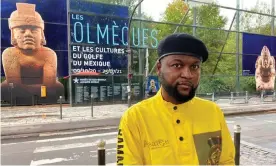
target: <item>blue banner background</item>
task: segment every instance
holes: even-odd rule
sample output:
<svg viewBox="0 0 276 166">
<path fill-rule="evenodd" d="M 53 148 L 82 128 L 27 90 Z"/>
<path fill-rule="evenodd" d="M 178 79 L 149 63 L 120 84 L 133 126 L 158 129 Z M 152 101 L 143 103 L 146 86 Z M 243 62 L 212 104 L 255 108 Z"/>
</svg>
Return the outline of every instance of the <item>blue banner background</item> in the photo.
<svg viewBox="0 0 276 166">
<path fill-rule="evenodd" d="M 16 10 L 16 4 L 17 2 L 36 4 L 36 10 L 42 17 L 45 22 L 45 28 L 44 32 L 47 43 L 45 46 L 50 48 L 56 52 L 58 61 L 57 68 L 57 73 L 59 77 L 66 76 L 68 75 L 68 58 L 67 15 L 68 14 L 66 0 L 46 0 L 48 1 L 40 0 L 1 0 L 1 53 L 8 47 L 13 47 L 11 44 L 10 37 L 11 33 L 8 26 L 8 19 L 11 13 Z M 111 26 L 114 25 L 114 21 L 116 21 L 117 25 L 122 27 L 127 23 L 128 13 L 128 6 L 112 5 L 90 2 L 82 0 L 70 0 L 70 17 L 72 13 L 73 14 L 85 13 L 88 17 L 85 21 L 89 22 L 95 28 L 98 22 L 101 25 L 107 25 Z M 105 60 L 109 60 L 113 66 L 121 68 L 125 68 L 127 63 L 127 58 L 124 56 L 120 56 L 119 59 L 111 54 L 104 54 Z M 95 33 L 95 29 L 90 31 L 91 35 L 90 41 L 96 39 Z M 117 33 L 119 34 L 118 38 L 115 42 L 120 42 L 118 39 L 121 39 L 123 33 Z M 4 73 L 2 63 L 1 64 L 1 76 L 4 76 Z M 107 46 L 103 42 L 96 46 L 102 47 Z M 127 42 L 127 32 L 124 32 L 124 38 Z M 112 44 L 112 37 L 110 34 L 108 39 Z M 71 29 L 75 20 L 71 20 Z M 115 46 L 118 48 L 122 47 L 124 45 Z M 114 16 L 118 18 L 110 18 L 110 16 Z M 72 40 L 71 44 L 76 43 Z M 84 31 L 84 35 L 86 35 L 86 31 Z M 73 33 L 70 33 L 72 38 Z M 82 42 L 87 44 L 87 41 Z M 111 30 L 109 28 L 109 33 Z"/>
<path fill-rule="evenodd" d="M 254 76 L 255 74 L 255 64 L 258 57 L 261 53 L 261 51 L 264 45 L 266 45 L 269 49 L 271 54 L 275 59 L 276 53 L 276 37 L 272 36 L 268 36 L 255 34 L 243 33 L 242 61 L 242 75 L 245 76 Z"/>
<path fill-rule="evenodd" d="M 44 31 L 47 44 L 44 46 L 50 48 L 56 52 L 58 61 L 57 68 L 57 73 L 59 77 L 68 75 L 68 54 L 67 31 L 67 9 L 66 0 L 46 0 L 48 1 L 42 0 L 2 0 L 1 3 L 1 53 L 8 47 L 12 47 L 10 37 L 11 33 L 8 26 L 8 19 L 11 13 L 16 10 L 16 3 L 20 2 L 27 3 L 36 4 L 36 10 L 42 17 L 45 23 L 45 29 Z M 4 76 L 4 73 L 2 63 L 1 64 L 1 76 Z"/>
<path fill-rule="evenodd" d="M 127 32 L 125 29 L 122 34 L 122 27 L 127 26 L 128 24 L 128 7 L 124 6 L 103 4 L 97 3 L 93 3 L 85 1 L 74 0 L 70 0 L 70 24 L 71 56 L 73 61 L 82 63 L 81 65 L 77 65 L 71 64 L 72 74 L 76 73 L 79 71 L 87 70 L 88 71 L 95 71 L 100 73 L 109 74 L 126 74 L 127 64 L 127 53 L 122 54 L 110 53 L 100 53 L 95 51 L 95 47 L 108 48 L 114 48 L 126 50 L 126 46 L 122 44 L 127 42 Z M 104 59 L 88 60 L 89 61 L 98 61 L 110 62 L 111 66 L 85 66 L 83 61 L 87 61 L 83 57 L 79 58 L 74 58 L 72 53 L 86 53 L 81 51 L 72 51 L 73 46 L 86 46 L 93 47 L 94 51 L 88 54 L 102 54 Z M 98 32 L 105 33 L 104 37 L 100 36 Z M 117 35 L 113 42 L 113 34 Z M 113 25 L 117 27 L 112 30 Z"/>
</svg>

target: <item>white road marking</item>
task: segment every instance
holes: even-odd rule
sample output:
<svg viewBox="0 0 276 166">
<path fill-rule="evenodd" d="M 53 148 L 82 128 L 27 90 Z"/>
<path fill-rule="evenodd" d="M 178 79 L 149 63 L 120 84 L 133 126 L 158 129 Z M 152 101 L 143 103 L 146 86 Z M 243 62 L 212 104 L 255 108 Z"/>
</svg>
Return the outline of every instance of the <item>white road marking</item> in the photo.
<svg viewBox="0 0 276 166">
<path fill-rule="evenodd" d="M 263 120 L 266 122 L 271 123 L 276 123 L 276 121 L 267 120 Z"/>
<path fill-rule="evenodd" d="M 74 159 L 59 158 L 55 158 L 53 159 L 46 159 L 34 161 L 32 160 L 30 164 L 30 166 L 34 166 L 46 164 L 50 164 L 64 161 L 69 161 Z"/>
<path fill-rule="evenodd" d="M 105 133 L 95 134 L 89 135 L 77 136 L 71 137 L 59 138 L 47 139 L 43 140 L 39 140 L 35 141 L 38 143 L 47 142 L 62 141 L 67 140 L 79 139 L 86 138 L 90 138 L 102 136 L 106 136 L 117 135 L 118 132 L 111 132 L 109 133 Z"/>
<path fill-rule="evenodd" d="M 228 124 L 232 124 L 236 122 L 234 121 L 230 121 L 226 120 L 227 125 Z"/>
<path fill-rule="evenodd" d="M 245 118 L 251 120 L 257 120 L 255 118 L 247 117 Z"/>
<path fill-rule="evenodd" d="M 71 156 L 69 159 L 63 158 L 47 159 L 38 160 L 36 161 L 32 160 L 30 166 L 36 166 L 46 164 L 51 164 L 59 162 L 68 161 L 76 160 L 80 157 L 78 157 L 77 158 L 75 154 L 73 159 Z M 116 150 L 117 150 L 116 148 L 112 148 L 110 149 L 106 149 L 106 155 L 116 154 Z M 116 163 L 108 163 L 106 164 L 111 166 L 115 164 L 116 166 Z M 90 151 L 90 152 L 94 153 L 93 152 L 97 153 L 99 151 Z M 91 157 L 97 157 L 97 155 L 93 156 Z M 83 151 L 82 153 L 84 153 Z"/>
<path fill-rule="evenodd" d="M 116 166 L 117 163 L 116 162 L 114 163 L 108 163 L 105 165 L 110 166 Z"/>
<path fill-rule="evenodd" d="M 49 139 L 39 140 L 29 141 L 21 142 L 11 143 L 1 144 L 1 146 L 15 145 L 18 144 L 34 143 L 52 142 L 56 141 L 60 141 L 71 140 L 75 139 L 90 138 L 104 136 L 118 135 L 117 134 L 117 132 L 109 132 L 111 133 L 106 133 L 94 134 L 88 135 L 78 136 L 70 137 L 70 136 L 62 138 L 55 138 Z"/>
<path fill-rule="evenodd" d="M 96 146 L 98 144 L 99 140 L 94 142 L 88 143 L 78 143 L 62 145 L 47 146 L 41 147 L 36 148 L 33 153 L 49 152 L 52 151 L 64 150 L 77 148 L 90 147 Z M 110 144 L 117 143 L 117 138 L 112 138 L 114 139 L 110 139 L 106 140 L 106 144 Z"/>
<path fill-rule="evenodd" d="M 107 152 L 112 151 L 117 151 L 117 148 L 112 148 L 104 150 Z M 98 153 L 97 149 L 96 151 L 89 151 L 92 153 Z"/>
</svg>

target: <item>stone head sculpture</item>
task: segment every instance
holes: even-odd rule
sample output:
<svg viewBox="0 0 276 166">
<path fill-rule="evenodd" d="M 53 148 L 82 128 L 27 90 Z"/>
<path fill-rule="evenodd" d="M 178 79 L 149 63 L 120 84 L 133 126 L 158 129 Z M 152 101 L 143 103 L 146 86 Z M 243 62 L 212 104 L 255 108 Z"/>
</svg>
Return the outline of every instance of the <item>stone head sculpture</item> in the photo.
<svg viewBox="0 0 276 166">
<path fill-rule="evenodd" d="M 12 45 L 21 49 L 28 50 L 34 50 L 39 48 L 43 45 L 46 45 L 46 42 L 44 32 L 44 22 L 41 16 L 38 12 L 35 11 L 35 5 L 33 4 L 19 3 L 16 4 L 17 10 L 11 13 L 10 18 L 8 19 L 9 27 L 10 31 L 11 29 L 11 43 Z"/>
</svg>

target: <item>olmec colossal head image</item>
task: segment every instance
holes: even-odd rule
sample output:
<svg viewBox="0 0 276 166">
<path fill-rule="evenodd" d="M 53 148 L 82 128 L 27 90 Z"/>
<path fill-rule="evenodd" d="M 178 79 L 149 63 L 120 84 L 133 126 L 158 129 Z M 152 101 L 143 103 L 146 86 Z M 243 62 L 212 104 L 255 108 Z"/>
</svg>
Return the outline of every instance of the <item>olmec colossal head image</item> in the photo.
<svg viewBox="0 0 276 166">
<path fill-rule="evenodd" d="M 52 49 L 45 47 L 46 41 L 44 31 L 45 25 L 41 16 L 35 9 L 35 4 L 20 3 L 16 3 L 16 10 L 11 13 L 8 23 L 11 34 L 11 44 L 15 47 L 10 47 L 4 50 L 2 54 L 2 62 L 6 80 L 0 84 L 2 90 L 1 95 L 3 100 L 8 101 L 12 100 L 23 101 L 25 103 L 30 100 L 31 102 L 30 96 L 41 97 L 41 88 L 46 86 L 46 96 L 43 97 L 43 100 L 47 100 L 54 103 L 63 93 L 64 89 L 63 85 L 57 80 L 57 55 Z"/>
</svg>

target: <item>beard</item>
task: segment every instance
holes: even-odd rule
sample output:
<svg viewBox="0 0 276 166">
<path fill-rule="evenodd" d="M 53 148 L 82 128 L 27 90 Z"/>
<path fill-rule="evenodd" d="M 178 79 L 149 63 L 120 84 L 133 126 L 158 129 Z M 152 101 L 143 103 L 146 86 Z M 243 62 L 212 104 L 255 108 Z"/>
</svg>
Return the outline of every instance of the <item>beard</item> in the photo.
<svg viewBox="0 0 276 166">
<path fill-rule="evenodd" d="M 191 85 L 191 89 L 188 95 L 184 95 L 180 94 L 177 88 L 179 84 L 180 83 L 176 83 L 176 85 L 175 86 L 168 84 L 168 83 L 164 78 L 164 76 L 161 72 L 160 81 L 160 82 L 165 91 L 167 92 L 169 96 L 173 97 L 176 101 L 180 103 L 184 103 L 189 101 L 194 98 L 198 85 L 196 86 L 195 87 L 192 83 Z"/>
</svg>

